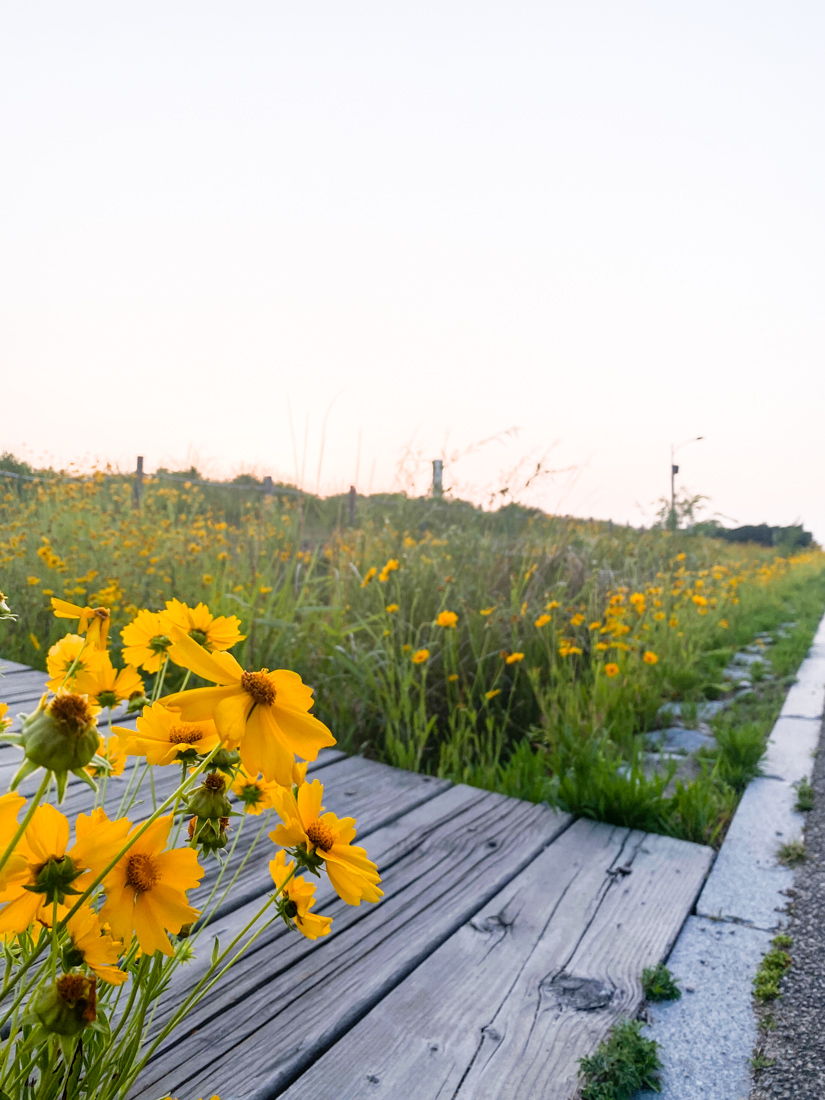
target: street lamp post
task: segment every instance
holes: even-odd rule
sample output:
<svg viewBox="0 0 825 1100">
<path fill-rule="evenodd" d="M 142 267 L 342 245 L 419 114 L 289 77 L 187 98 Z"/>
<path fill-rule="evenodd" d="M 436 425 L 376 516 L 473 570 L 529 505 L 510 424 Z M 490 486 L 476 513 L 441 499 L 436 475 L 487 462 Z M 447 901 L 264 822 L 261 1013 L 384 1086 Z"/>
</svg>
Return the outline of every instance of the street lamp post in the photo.
<svg viewBox="0 0 825 1100">
<path fill-rule="evenodd" d="M 699 436 L 689 439 L 675 446 L 671 443 L 671 499 L 670 526 L 675 530 L 677 526 L 677 519 L 675 505 L 675 477 L 679 470 L 679 466 L 674 463 L 675 453 L 683 447 L 693 442 L 701 441 L 704 437 Z"/>
</svg>

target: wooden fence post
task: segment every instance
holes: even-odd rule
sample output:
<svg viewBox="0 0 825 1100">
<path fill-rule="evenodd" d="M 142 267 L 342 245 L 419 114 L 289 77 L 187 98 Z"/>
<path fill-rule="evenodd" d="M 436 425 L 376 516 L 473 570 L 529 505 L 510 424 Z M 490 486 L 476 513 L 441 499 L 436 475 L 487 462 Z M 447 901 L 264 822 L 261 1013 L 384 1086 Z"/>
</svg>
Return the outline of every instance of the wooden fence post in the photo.
<svg viewBox="0 0 825 1100">
<path fill-rule="evenodd" d="M 433 497 L 440 498 L 443 492 L 443 462 L 440 458 L 432 461 L 433 468 L 432 491 Z"/>
<path fill-rule="evenodd" d="M 133 501 L 135 509 L 140 509 L 143 483 L 143 472 L 144 456 L 138 456 L 133 485 Z"/>
<path fill-rule="evenodd" d="M 267 495 L 273 495 L 274 491 L 273 483 L 272 478 L 269 474 L 264 477 L 263 485 L 264 491 Z"/>
<path fill-rule="evenodd" d="M 354 528 L 355 524 L 356 496 L 356 491 L 355 486 L 350 486 L 348 501 L 348 512 L 349 526 Z"/>
</svg>

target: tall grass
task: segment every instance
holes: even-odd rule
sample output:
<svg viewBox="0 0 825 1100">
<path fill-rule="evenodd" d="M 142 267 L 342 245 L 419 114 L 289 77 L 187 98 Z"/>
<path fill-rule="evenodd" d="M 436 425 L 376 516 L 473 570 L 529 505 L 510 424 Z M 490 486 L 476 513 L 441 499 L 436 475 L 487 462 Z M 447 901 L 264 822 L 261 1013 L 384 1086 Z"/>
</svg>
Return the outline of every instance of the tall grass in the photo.
<svg viewBox="0 0 825 1100">
<path fill-rule="evenodd" d="M 682 532 L 646 531 L 557 517 L 513 506 L 489 514 L 465 502 L 389 496 L 358 500 L 358 526 L 347 529 L 345 499 L 232 491 L 180 482 L 149 481 L 137 511 L 129 479 L 98 476 L 90 480 L 52 478 L 12 484 L 0 498 L 0 583 L 20 621 L 0 626 L 1 655 L 44 668 L 47 647 L 63 633 L 49 611 L 49 595 L 113 609 L 115 655 L 121 627 L 142 607 L 156 608 L 172 597 L 206 602 L 215 613 L 239 614 L 247 637 L 235 652 L 245 666 L 292 667 L 316 687 L 317 709 L 344 747 L 407 767 L 558 804 L 604 819 L 714 841 L 730 817 L 737 793 L 753 770 L 745 733 L 732 734 L 704 775 L 689 783 L 644 774 L 640 737 L 655 724 L 663 700 L 680 699 L 688 704 L 725 693 L 720 671 L 738 646 L 792 618 L 800 624 L 771 654 L 782 675 L 796 667 L 825 602 L 825 555 L 816 549 L 786 558 L 758 546 L 733 545 Z M 455 625 L 438 625 L 443 611 L 455 612 Z"/>
</svg>

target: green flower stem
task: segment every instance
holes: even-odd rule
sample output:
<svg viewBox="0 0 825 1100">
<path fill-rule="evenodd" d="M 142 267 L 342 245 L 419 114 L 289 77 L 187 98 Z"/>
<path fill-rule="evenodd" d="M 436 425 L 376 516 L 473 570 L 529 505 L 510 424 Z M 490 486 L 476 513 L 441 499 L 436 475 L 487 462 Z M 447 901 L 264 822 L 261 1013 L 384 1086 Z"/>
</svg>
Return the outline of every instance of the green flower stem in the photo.
<svg viewBox="0 0 825 1100">
<path fill-rule="evenodd" d="M 77 655 L 67 670 L 60 687 L 65 687 L 68 681 L 73 677 L 85 649 L 88 643 L 88 634 L 84 639 L 81 647 Z"/>
<path fill-rule="evenodd" d="M 47 793 L 51 780 L 52 772 L 46 771 L 40 786 L 33 798 L 22 821 L 19 825 L 9 845 L 0 857 L 0 872 L 4 868 L 28 826 L 40 802 Z"/>
</svg>

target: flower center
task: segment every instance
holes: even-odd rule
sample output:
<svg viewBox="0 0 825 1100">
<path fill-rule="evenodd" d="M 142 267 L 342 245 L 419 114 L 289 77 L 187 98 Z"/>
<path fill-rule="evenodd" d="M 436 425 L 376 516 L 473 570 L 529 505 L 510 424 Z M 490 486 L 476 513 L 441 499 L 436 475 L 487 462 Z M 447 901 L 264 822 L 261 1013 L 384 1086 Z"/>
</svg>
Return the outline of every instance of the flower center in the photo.
<svg viewBox="0 0 825 1100">
<path fill-rule="evenodd" d="M 62 692 L 55 697 L 49 706 L 49 710 L 54 718 L 79 732 L 94 721 L 94 717 L 88 703 L 88 699 L 84 696 L 67 692 Z"/>
<path fill-rule="evenodd" d="M 307 836 L 315 848 L 327 852 L 331 850 L 337 838 L 337 834 L 330 826 L 322 823 L 319 819 L 309 825 L 306 830 Z"/>
<path fill-rule="evenodd" d="M 171 645 L 171 639 L 165 635 L 156 635 L 149 639 L 148 648 L 157 654 L 163 654 Z"/>
<path fill-rule="evenodd" d="M 93 1022 L 96 1018 L 96 978 L 78 974 L 66 974 L 57 979 L 56 986 L 58 998 L 63 1004 L 72 1009 L 79 1008 L 82 1012 L 82 1018 L 87 1022 Z"/>
<path fill-rule="evenodd" d="M 202 646 L 205 646 L 207 641 L 207 634 L 198 629 L 193 629 L 189 631 L 189 636 L 195 641 Z"/>
<path fill-rule="evenodd" d="M 126 883 L 140 892 L 149 891 L 158 880 L 159 876 L 155 862 L 151 856 L 141 853 L 133 853 L 128 857 Z"/>
<path fill-rule="evenodd" d="M 270 706 L 274 703 L 276 696 L 276 690 L 267 674 L 269 670 L 265 669 L 258 672 L 243 672 L 241 679 L 241 686 L 253 699 L 255 703 Z"/>
<path fill-rule="evenodd" d="M 197 723 L 181 722 L 183 723 L 173 725 L 169 730 L 168 739 L 171 744 L 185 744 L 190 745 L 199 741 L 203 735 L 203 727 Z"/>
<path fill-rule="evenodd" d="M 110 620 L 110 613 L 108 608 L 99 607 L 94 609 L 93 616 L 105 623 Z"/>
<path fill-rule="evenodd" d="M 223 792 L 226 788 L 226 781 L 224 777 L 216 772 L 206 774 L 203 784 L 208 790 Z"/>
</svg>

